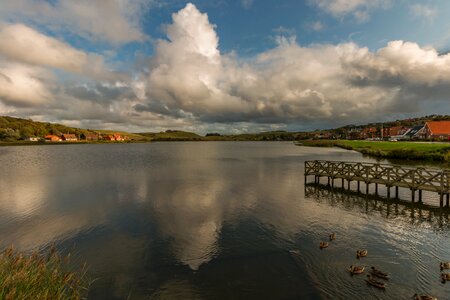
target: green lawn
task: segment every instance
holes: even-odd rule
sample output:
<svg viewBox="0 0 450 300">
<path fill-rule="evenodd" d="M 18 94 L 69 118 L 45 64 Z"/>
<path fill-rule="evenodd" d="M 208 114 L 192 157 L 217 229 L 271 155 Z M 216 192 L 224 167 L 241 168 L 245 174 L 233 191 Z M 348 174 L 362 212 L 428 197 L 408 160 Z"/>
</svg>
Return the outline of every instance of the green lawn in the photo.
<svg viewBox="0 0 450 300">
<path fill-rule="evenodd" d="M 351 150 L 378 157 L 406 159 L 416 159 L 440 161 L 450 161 L 450 143 L 433 143 L 411 142 L 394 142 L 355 140 L 314 140 L 301 142 L 303 146 L 325 147 L 330 147 L 335 146 Z"/>
<path fill-rule="evenodd" d="M 339 143 L 345 146 L 349 146 L 356 150 L 357 149 L 377 149 L 382 151 L 403 150 L 411 150 L 427 152 L 435 152 L 450 151 L 450 143 L 432 143 L 410 142 L 403 142 L 374 141 L 347 140 L 340 140 Z"/>
</svg>

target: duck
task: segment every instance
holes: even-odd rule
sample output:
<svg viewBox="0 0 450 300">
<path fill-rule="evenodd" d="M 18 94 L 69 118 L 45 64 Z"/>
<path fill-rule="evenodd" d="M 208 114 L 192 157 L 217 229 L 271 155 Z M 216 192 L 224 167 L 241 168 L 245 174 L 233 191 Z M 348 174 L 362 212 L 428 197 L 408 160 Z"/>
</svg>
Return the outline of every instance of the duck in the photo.
<svg viewBox="0 0 450 300">
<path fill-rule="evenodd" d="M 367 275 L 367 277 L 366 282 L 371 285 L 378 288 L 383 289 L 385 289 L 386 285 L 386 283 L 375 280 L 371 275 Z"/>
<path fill-rule="evenodd" d="M 357 250 L 356 254 L 357 258 L 364 257 L 366 257 L 368 254 L 368 250 L 364 249 L 362 250 Z"/>
<path fill-rule="evenodd" d="M 371 274 L 379 278 L 385 279 L 388 280 L 389 278 L 389 274 L 378 269 L 376 269 L 373 265 L 371 268 Z"/>
<path fill-rule="evenodd" d="M 445 269 L 450 269 L 450 262 L 442 262 L 441 261 L 440 266 L 441 271 Z"/>
<path fill-rule="evenodd" d="M 365 268 L 364 266 L 355 266 L 351 265 L 348 270 L 349 270 L 350 273 L 355 274 L 360 274 L 364 272 Z"/>
<path fill-rule="evenodd" d="M 450 281 L 450 273 L 441 273 L 442 282 L 445 283 L 446 281 Z"/>
<path fill-rule="evenodd" d="M 329 236 L 329 240 L 332 241 L 336 239 L 336 234 L 335 233 L 331 233 Z"/>
<path fill-rule="evenodd" d="M 415 295 L 414 293 L 413 299 L 416 300 L 438 300 L 438 298 L 432 296 L 426 295 L 420 295 L 420 296 L 416 293 Z"/>
<path fill-rule="evenodd" d="M 326 242 L 320 242 L 319 248 L 322 249 L 326 248 L 330 245 Z"/>
</svg>

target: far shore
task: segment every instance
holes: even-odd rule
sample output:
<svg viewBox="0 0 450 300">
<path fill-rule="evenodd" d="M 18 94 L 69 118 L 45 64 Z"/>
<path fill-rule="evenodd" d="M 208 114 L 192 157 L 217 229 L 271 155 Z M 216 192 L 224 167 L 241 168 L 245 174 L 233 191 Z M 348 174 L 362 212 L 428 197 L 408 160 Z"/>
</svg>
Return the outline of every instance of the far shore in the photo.
<svg viewBox="0 0 450 300">
<path fill-rule="evenodd" d="M 450 142 L 433 142 L 411 141 L 400 141 L 396 142 L 382 141 L 350 140 L 298 140 L 293 142 L 298 146 L 319 147 L 337 147 L 349 150 L 353 150 L 374 157 L 392 159 L 421 160 L 450 163 Z M 147 143 L 162 142 L 202 142 L 225 141 L 253 141 L 278 142 L 281 140 L 253 140 L 222 137 L 219 138 L 215 137 L 207 137 L 191 139 L 187 138 L 169 138 L 136 140 L 130 140 L 118 142 L 116 141 L 61 141 L 57 142 L 41 141 L 37 142 L 27 141 L 0 142 L 0 146 L 25 146 L 58 145 L 111 144 Z"/>
</svg>

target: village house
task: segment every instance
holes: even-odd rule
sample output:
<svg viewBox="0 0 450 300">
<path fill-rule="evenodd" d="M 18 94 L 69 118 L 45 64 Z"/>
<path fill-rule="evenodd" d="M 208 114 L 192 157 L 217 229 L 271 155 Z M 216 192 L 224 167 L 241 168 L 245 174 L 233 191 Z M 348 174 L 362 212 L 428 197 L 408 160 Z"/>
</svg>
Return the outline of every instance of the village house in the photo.
<svg viewBox="0 0 450 300">
<path fill-rule="evenodd" d="M 433 139 L 450 140 L 450 121 L 430 121 L 425 124 L 424 129 L 424 134 L 427 139 Z"/>
<path fill-rule="evenodd" d="M 103 140 L 114 141 L 119 141 L 121 142 L 129 139 L 128 138 L 127 136 L 123 136 L 119 134 L 111 134 L 113 135 L 108 135 L 104 136 Z"/>
<path fill-rule="evenodd" d="M 109 141 L 115 141 L 115 139 L 114 135 L 105 135 L 103 138 L 104 140 Z"/>
<path fill-rule="evenodd" d="M 85 133 L 87 134 L 82 134 L 80 137 L 80 139 L 88 141 L 97 141 L 101 138 L 100 137 L 98 134 L 94 133 Z"/>
<path fill-rule="evenodd" d="M 53 142 L 57 142 L 61 141 L 61 138 L 59 136 L 53 135 L 47 135 L 46 137 L 45 135 L 45 140 L 48 141 Z"/>
<path fill-rule="evenodd" d="M 378 136 L 377 132 L 377 128 L 375 127 L 365 127 L 361 132 L 359 136 L 360 139 L 370 139 L 377 138 Z"/>
<path fill-rule="evenodd" d="M 118 134 L 114 134 L 114 137 L 115 141 L 124 141 L 125 140 L 123 136 L 122 138 L 122 136 Z"/>
<path fill-rule="evenodd" d="M 383 137 L 388 138 L 400 138 L 410 129 L 409 127 L 401 126 L 395 126 L 393 127 L 383 128 Z"/>
<path fill-rule="evenodd" d="M 62 136 L 61 137 L 63 141 L 73 142 L 74 141 L 78 141 L 78 140 L 75 134 L 62 134 Z"/>
<path fill-rule="evenodd" d="M 411 128 L 403 135 L 404 139 L 412 139 L 410 140 L 419 139 L 424 139 L 426 138 L 424 132 L 424 125 L 418 125 Z"/>
</svg>

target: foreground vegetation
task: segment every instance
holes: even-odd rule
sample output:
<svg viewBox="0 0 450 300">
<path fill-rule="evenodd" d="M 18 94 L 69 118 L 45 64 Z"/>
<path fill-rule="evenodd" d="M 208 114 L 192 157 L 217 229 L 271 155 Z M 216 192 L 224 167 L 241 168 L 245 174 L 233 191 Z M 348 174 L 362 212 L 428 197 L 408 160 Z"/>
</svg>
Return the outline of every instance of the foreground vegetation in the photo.
<svg viewBox="0 0 450 300">
<path fill-rule="evenodd" d="M 48 255 L 41 256 L 36 253 L 28 256 L 18 253 L 10 247 L 3 251 L 0 255 L 0 299 L 80 299 L 84 298 L 87 292 L 87 284 L 85 267 L 81 272 L 71 272 L 67 269 L 68 257 L 62 258 L 53 248 Z"/>
<path fill-rule="evenodd" d="M 348 140 L 308 140 L 300 142 L 302 146 L 324 147 L 338 147 L 350 150 L 354 150 L 372 156 L 384 158 L 401 159 L 422 160 L 445 161 L 450 162 L 450 143 L 432 143 L 410 142 L 396 142 L 374 141 Z"/>
</svg>

